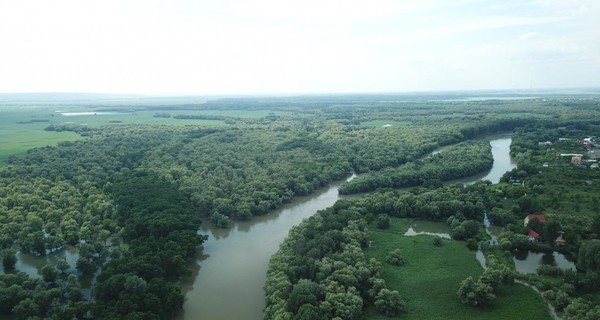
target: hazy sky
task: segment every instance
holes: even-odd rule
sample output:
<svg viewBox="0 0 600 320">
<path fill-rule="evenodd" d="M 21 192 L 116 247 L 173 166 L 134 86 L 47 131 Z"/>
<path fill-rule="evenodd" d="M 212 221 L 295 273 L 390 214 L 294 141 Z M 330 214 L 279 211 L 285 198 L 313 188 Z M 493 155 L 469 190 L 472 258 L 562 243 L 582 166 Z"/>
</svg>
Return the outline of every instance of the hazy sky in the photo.
<svg viewBox="0 0 600 320">
<path fill-rule="evenodd" d="M 275 0 L 255 1 L 231 0 L 0 0 L 0 92 L 85 92 L 171 94 L 378 92 L 472 89 L 513 89 L 600 86 L 600 0 L 525 0 L 503 1 L 468 0 Z"/>
</svg>

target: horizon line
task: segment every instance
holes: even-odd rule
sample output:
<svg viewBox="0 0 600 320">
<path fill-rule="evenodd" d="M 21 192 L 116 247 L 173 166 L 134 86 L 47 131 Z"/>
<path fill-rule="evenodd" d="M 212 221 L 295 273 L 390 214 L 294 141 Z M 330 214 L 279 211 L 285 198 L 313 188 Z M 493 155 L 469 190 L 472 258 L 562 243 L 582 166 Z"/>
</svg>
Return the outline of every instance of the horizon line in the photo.
<svg viewBox="0 0 600 320">
<path fill-rule="evenodd" d="M 7 92 L 0 92 L 0 97 L 15 96 L 24 96 L 28 95 L 37 96 L 45 95 L 54 96 L 86 96 L 86 95 L 99 97 L 71 97 L 76 100 L 81 100 L 98 99 L 103 97 L 108 98 L 163 98 L 167 97 L 174 98 L 197 97 L 275 97 L 320 96 L 349 96 L 354 95 L 358 96 L 373 95 L 424 95 L 447 94 L 457 93 L 461 94 L 476 93 L 496 93 L 533 94 L 542 92 L 547 94 L 552 91 L 559 95 L 561 91 L 571 91 L 575 90 L 590 91 L 597 91 L 600 95 L 600 86 L 592 86 L 588 87 L 567 87 L 545 88 L 499 89 L 454 89 L 399 91 L 350 91 L 328 92 L 284 92 L 226 93 L 204 93 L 200 92 L 178 93 L 161 92 L 153 93 L 119 92 L 68 91 L 29 91 Z"/>
</svg>

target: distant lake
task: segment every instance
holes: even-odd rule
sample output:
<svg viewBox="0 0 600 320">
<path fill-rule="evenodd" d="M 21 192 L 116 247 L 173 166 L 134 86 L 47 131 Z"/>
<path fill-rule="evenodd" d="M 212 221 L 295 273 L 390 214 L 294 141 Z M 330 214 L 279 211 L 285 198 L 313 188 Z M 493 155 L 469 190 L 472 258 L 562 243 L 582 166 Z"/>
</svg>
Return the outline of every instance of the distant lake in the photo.
<svg viewBox="0 0 600 320">
<path fill-rule="evenodd" d="M 126 113 L 108 112 L 61 112 L 60 114 L 64 116 L 84 116 L 105 115 L 113 115 L 124 114 Z"/>
</svg>

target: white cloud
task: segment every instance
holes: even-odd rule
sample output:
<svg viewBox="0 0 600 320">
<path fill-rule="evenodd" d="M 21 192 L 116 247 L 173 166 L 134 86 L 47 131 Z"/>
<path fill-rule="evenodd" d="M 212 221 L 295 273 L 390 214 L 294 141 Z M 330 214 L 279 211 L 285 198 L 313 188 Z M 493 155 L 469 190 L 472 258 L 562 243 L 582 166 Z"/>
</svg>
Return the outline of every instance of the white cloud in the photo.
<svg viewBox="0 0 600 320">
<path fill-rule="evenodd" d="M 403 14 L 411 14 L 454 6 L 474 1 L 455 1 L 451 2 L 440 0 L 406 1 L 382 0 L 373 0 L 369 1 L 355 0 L 340 1 L 336 0 L 306 0 L 302 1 L 288 0 L 261 0 L 257 1 L 234 1 L 230 7 L 236 16 L 250 18 L 283 20 L 292 18 L 315 23 L 335 24 L 377 19 Z"/>
<path fill-rule="evenodd" d="M 560 84 L 561 79 L 583 79 L 587 85 L 600 85 L 600 79 L 588 75 L 600 72 L 599 5 L 594 1 L 512 1 L 501 3 L 485 0 L 445 1 L 439 0 L 413 1 L 374 0 L 369 2 L 353 0 L 343 2 L 331 0 L 262 0 L 258 1 L 136 0 L 122 1 L 64 0 L 58 1 L 23 0 L 0 2 L 0 91 L 68 91 L 224 93 L 434 90 L 507 87 L 529 84 L 530 74 L 550 74 L 571 73 L 571 77 L 557 76 L 552 81 Z"/>
<path fill-rule="evenodd" d="M 538 39 L 542 38 L 542 36 L 540 33 L 534 32 L 528 32 L 523 34 L 518 38 L 521 40 L 526 41 Z"/>
</svg>

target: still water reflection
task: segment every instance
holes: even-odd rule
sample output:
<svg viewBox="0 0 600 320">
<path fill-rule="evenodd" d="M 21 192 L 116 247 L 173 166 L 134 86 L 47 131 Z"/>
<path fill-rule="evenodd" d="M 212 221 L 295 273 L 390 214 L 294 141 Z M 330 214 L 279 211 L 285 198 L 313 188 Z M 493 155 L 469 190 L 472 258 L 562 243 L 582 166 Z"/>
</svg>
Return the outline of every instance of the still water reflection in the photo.
<svg viewBox="0 0 600 320">
<path fill-rule="evenodd" d="M 76 261 L 79 257 L 78 250 L 74 247 L 69 246 L 61 250 L 45 256 L 34 256 L 29 254 L 17 253 L 17 262 L 15 266 L 15 271 L 23 272 L 34 278 L 42 278 L 38 271 L 47 264 L 55 264 L 59 260 L 65 260 L 69 263 L 70 267 L 67 271 L 70 272 L 75 272 Z M 0 267 L 0 274 L 4 274 L 4 270 Z"/>
<path fill-rule="evenodd" d="M 512 252 L 516 271 L 520 273 L 536 273 L 537 268 L 542 264 L 555 266 L 563 269 L 576 270 L 575 264 L 563 254 L 557 252 L 547 253 L 535 252 L 527 250 L 516 250 Z"/>
</svg>

